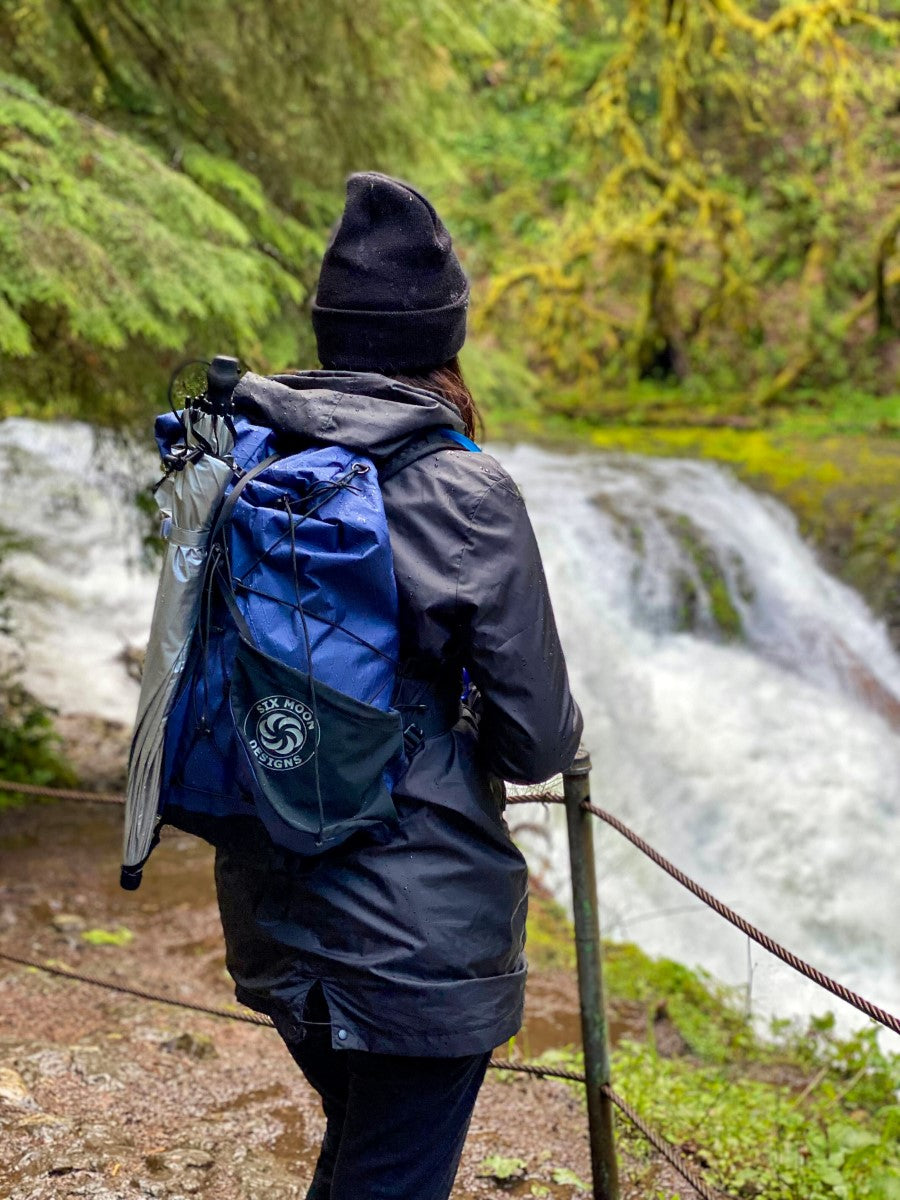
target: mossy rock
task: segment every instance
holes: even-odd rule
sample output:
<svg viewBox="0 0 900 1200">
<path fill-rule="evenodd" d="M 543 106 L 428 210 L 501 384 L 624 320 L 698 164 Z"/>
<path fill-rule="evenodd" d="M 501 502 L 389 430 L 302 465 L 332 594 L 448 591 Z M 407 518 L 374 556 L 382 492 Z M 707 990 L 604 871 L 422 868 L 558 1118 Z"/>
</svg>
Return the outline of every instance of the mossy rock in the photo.
<svg viewBox="0 0 900 1200">
<path fill-rule="evenodd" d="M 712 622 L 712 630 L 705 630 L 700 594 L 693 575 L 685 572 L 678 578 L 679 598 L 678 628 L 683 631 L 713 632 L 727 640 L 739 638 L 743 632 L 740 614 L 732 599 L 723 569 L 712 550 L 705 542 L 701 532 L 685 514 L 669 522 L 669 529 L 693 564 L 709 605 L 709 618 Z"/>
</svg>

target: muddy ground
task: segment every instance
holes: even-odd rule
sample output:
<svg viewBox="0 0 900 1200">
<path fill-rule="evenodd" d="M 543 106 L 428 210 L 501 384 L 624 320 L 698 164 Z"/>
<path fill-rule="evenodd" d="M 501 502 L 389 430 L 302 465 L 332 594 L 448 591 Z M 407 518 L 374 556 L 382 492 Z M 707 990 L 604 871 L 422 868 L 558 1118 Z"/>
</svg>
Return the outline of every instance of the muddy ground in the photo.
<svg viewBox="0 0 900 1200">
<path fill-rule="evenodd" d="M 274 1032 L 123 996 L 0 962 L 0 1200 L 128 1200 L 139 1197 L 216 1200 L 301 1200 L 310 1181 L 323 1122 L 316 1095 L 308 1089 Z M 194 839 L 168 832 L 138 893 L 123 894 L 117 885 L 121 812 L 112 807 L 67 803 L 0 812 L 0 948 L 207 1004 L 234 1006 L 214 896 L 209 849 Z M 581 1097 L 562 1082 L 489 1074 L 476 1109 L 453 1200 L 509 1196 L 573 1197 L 583 1193 L 576 1180 L 591 1179 L 585 1117 Z M 526 1027 L 517 1044 L 529 1056 L 579 1040 L 576 982 L 568 972 L 531 972 Z M 671 1194 L 679 1185 L 666 1168 L 653 1164 L 629 1167 L 625 1200 Z M 525 1177 L 501 1185 L 484 1161 L 496 1155 L 523 1160 Z M 694 1195 L 682 1184 L 679 1196 Z"/>
</svg>

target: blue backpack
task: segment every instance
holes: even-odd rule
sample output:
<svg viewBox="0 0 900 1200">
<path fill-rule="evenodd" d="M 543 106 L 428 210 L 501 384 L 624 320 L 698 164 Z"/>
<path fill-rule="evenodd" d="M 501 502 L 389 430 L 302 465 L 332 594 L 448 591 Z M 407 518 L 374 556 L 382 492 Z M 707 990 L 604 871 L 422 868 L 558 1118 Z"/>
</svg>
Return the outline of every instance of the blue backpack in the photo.
<svg viewBox="0 0 900 1200">
<path fill-rule="evenodd" d="M 410 731 L 392 705 L 398 663 L 397 593 L 378 471 L 371 459 L 338 446 L 317 446 L 279 457 L 272 431 L 236 416 L 233 454 L 236 471 L 210 533 L 200 615 L 184 676 L 166 723 L 160 816 L 161 821 L 218 842 L 230 818 L 259 817 L 274 842 L 300 855 L 317 855 L 363 830 L 376 837 L 389 833 L 397 819 L 390 793 L 406 765 Z M 415 439 L 380 467 L 382 481 L 428 453 L 458 445 L 478 448 L 453 430 L 439 429 Z M 177 416 L 165 414 L 157 419 L 156 437 L 164 456 L 183 433 Z"/>
</svg>

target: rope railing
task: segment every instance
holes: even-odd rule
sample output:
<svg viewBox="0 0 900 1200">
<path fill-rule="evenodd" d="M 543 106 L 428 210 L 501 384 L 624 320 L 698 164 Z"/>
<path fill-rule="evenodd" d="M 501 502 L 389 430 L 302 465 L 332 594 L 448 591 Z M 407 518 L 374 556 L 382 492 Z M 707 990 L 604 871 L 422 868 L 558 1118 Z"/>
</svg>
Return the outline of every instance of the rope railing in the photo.
<svg viewBox="0 0 900 1200">
<path fill-rule="evenodd" d="M 0 791 L 38 798 L 81 801 L 120 805 L 126 803 L 124 794 L 87 790 L 57 788 L 35 785 L 9 780 L 0 780 Z"/>
<path fill-rule="evenodd" d="M 727 906 L 670 861 L 627 825 L 612 814 L 585 799 L 576 804 L 574 811 L 582 810 L 613 828 L 671 877 L 720 916 L 795 971 L 891 1031 L 900 1035 L 900 1018 L 873 1003 L 805 961 Z M 249 1011 L 231 1010 L 184 1000 L 161 993 L 133 987 L 0 950 L 0 959 L 62 978 L 77 981 L 138 998 L 171 1005 L 203 1014 L 268 1027 L 273 1024 L 269 1018 Z M 651 1126 L 606 1082 L 601 1082 L 598 1090 L 679 1173 L 704 1200 L 727 1200 L 725 1194 L 712 1189 L 681 1153 L 657 1130 Z M 126 797 L 118 793 L 47 787 L 0 779 L 0 791 L 34 797 L 122 805 Z M 491 1059 L 490 1068 L 543 1078 L 548 1077 L 586 1085 L 586 1075 L 565 1069 Z M 508 798 L 508 805 L 535 803 L 565 805 L 567 800 L 545 785 L 541 790 L 517 793 Z"/>
<path fill-rule="evenodd" d="M 618 832 L 665 872 L 720 916 L 797 972 L 893 1032 L 900 1035 L 900 1017 L 880 1007 L 807 962 L 741 916 L 681 870 L 617 817 L 592 803 L 584 802 L 583 808 Z M 564 804 L 564 800 L 553 792 L 537 792 L 511 797 L 508 804 L 532 802 Z"/>
<path fill-rule="evenodd" d="M 116 981 L 25 956 L 0 950 L 0 960 L 31 969 L 71 982 L 78 982 L 120 994 L 218 1018 L 240 1022 L 263 1028 L 275 1028 L 272 1020 L 267 1016 L 246 1009 L 234 1010 L 187 1000 L 164 993 L 123 984 Z M 712 1190 L 678 1150 L 608 1086 L 604 1089 L 612 1102 L 646 1139 L 695 1189 L 704 1200 L 728 1200 L 723 1193 Z M 549 1078 L 582 1084 L 586 1082 L 584 1073 L 537 1064 L 527 1064 L 492 1058 L 489 1063 L 491 1069 L 518 1073 L 537 1078 Z"/>
<path fill-rule="evenodd" d="M 705 1200 L 730 1200 L 728 1194 L 711 1188 L 697 1171 L 676 1148 L 655 1129 L 651 1126 L 620 1096 L 608 1085 L 604 1085 L 602 1090 L 615 1106 L 658 1152 L 695 1190 Z"/>
</svg>

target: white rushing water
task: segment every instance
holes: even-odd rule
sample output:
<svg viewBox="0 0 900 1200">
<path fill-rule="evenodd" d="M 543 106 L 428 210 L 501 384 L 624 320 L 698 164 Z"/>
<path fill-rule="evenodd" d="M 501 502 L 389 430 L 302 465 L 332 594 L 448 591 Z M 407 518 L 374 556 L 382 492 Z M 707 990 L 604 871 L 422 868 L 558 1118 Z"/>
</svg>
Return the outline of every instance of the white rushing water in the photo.
<svg viewBox="0 0 900 1200">
<path fill-rule="evenodd" d="M 159 474 L 157 455 L 128 453 L 80 423 L 41 423 L 15 418 L 0 422 L 0 527 L 25 544 L 20 551 L 4 555 L 2 570 L 13 582 L 12 600 L 15 625 L 23 650 L 4 644 L 7 656 L 25 652 L 25 682 L 40 699 L 64 712 L 88 712 L 131 723 L 136 710 L 138 687 L 123 663 L 123 651 L 146 644 L 155 593 L 155 570 L 141 569 L 141 528 L 133 501 L 136 491 Z"/>
<path fill-rule="evenodd" d="M 584 710 L 595 801 L 614 812 L 721 899 L 815 965 L 896 1012 L 900 998 L 900 927 L 895 867 L 900 840 L 900 657 L 859 596 L 823 571 L 784 507 L 743 487 L 723 468 L 697 461 L 589 454 L 568 457 L 521 445 L 499 455 L 523 490 L 540 542 L 576 695 Z M 601 826 L 597 848 L 604 933 L 707 969 L 730 984 L 751 985 L 754 1010 L 788 1015 L 844 1008 L 723 923 L 611 830 Z M 723 638 L 712 619 L 717 578 L 723 581 L 746 640 Z M 565 890 L 566 862 L 562 813 L 555 813 L 547 864 L 559 893 Z M 688 608 L 695 631 L 682 631 Z"/>
<path fill-rule="evenodd" d="M 521 445 L 496 451 L 522 488 L 540 541 L 576 695 L 584 709 L 595 800 L 624 819 L 713 892 L 804 957 L 890 1009 L 900 1003 L 900 933 L 894 866 L 900 838 L 900 661 L 884 630 L 855 593 L 823 572 L 784 507 L 745 488 L 721 467 L 696 461 L 592 454 L 569 456 Z M 0 424 L 0 523 L 30 543 L 4 560 L 17 585 L 14 616 L 26 651 L 26 681 L 39 697 L 65 711 L 86 711 L 128 721 L 134 714 L 138 690 L 120 658 L 124 647 L 143 645 L 149 625 L 156 578 L 140 565 L 140 528 L 128 499 L 137 487 L 155 478 L 157 463 L 151 451 L 123 460 L 85 426 L 10 420 Z M 751 984 L 754 1010 L 788 1015 L 843 1007 L 783 967 L 703 908 L 612 831 L 601 829 L 598 846 L 605 933 L 705 968 L 728 983 Z M 563 897 L 567 891 L 562 813 L 547 814 L 548 839 L 524 833 L 531 855 Z M 742 629 L 739 639 L 722 634 L 718 623 Z M 534 816 L 515 808 L 511 825 Z"/>
</svg>

